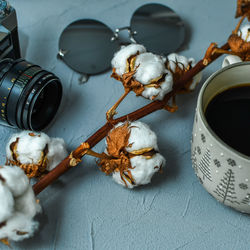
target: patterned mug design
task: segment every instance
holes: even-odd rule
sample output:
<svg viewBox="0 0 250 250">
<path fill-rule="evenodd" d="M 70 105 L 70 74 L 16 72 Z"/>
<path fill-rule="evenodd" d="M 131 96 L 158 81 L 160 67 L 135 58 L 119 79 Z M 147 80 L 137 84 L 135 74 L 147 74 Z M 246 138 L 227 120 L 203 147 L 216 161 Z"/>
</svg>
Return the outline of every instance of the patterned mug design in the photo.
<svg viewBox="0 0 250 250">
<path fill-rule="evenodd" d="M 197 107 L 194 121 L 191 145 L 191 152 L 192 164 L 194 171 L 200 182 L 208 192 L 220 202 L 235 209 L 245 213 L 250 213 L 250 158 L 242 154 L 231 148 L 216 136 L 207 123 L 204 114 L 205 107 L 213 95 L 214 96 L 213 86 L 207 87 L 211 84 L 216 85 L 215 92 L 225 88 L 222 79 L 226 78 L 225 83 L 232 78 L 230 72 L 235 75 L 236 69 L 237 68 L 242 71 L 243 67 L 246 73 L 242 75 L 242 79 L 239 79 L 239 82 L 232 82 L 231 85 L 247 82 L 250 82 L 250 75 L 246 76 L 250 70 L 250 63 L 238 63 L 226 67 L 215 73 L 206 81 L 201 90 L 198 99 Z M 221 82 L 218 84 L 217 79 Z"/>
</svg>

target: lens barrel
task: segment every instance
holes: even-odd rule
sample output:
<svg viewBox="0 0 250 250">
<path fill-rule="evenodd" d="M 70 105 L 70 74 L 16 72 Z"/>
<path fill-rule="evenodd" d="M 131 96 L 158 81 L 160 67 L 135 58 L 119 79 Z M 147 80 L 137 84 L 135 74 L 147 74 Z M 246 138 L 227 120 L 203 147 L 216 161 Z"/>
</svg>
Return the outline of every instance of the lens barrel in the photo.
<svg viewBox="0 0 250 250">
<path fill-rule="evenodd" d="M 53 74 L 41 68 L 40 66 L 30 63 L 23 59 L 14 60 L 12 59 L 5 59 L 0 62 L 0 120 L 6 124 L 17 127 L 21 129 L 25 129 L 38 131 L 44 129 L 51 121 L 55 115 L 59 107 L 62 96 L 62 86 L 60 80 Z"/>
</svg>

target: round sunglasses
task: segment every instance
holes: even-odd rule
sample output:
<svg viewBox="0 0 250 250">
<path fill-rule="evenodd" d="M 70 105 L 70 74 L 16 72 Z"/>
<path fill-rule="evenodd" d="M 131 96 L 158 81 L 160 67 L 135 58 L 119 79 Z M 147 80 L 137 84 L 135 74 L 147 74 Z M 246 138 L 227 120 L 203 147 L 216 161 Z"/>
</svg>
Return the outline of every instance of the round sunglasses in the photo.
<svg viewBox="0 0 250 250">
<path fill-rule="evenodd" d="M 59 41 L 59 48 L 58 57 L 67 65 L 74 70 L 86 76 L 87 81 L 87 76 L 104 72 L 109 69 L 111 60 L 114 54 L 122 44 L 119 34 L 122 30 L 127 30 L 129 36 L 130 42 L 142 44 L 150 51 L 154 53 L 166 55 L 172 52 L 174 52 L 182 46 L 185 38 L 185 27 L 183 22 L 179 16 L 174 11 L 168 7 L 160 4 L 147 4 L 138 8 L 132 15 L 129 27 L 124 27 L 117 29 L 113 32 L 108 26 L 98 20 L 88 19 L 77 20 L 66 27 L 61 34 Z"/>
</svg>

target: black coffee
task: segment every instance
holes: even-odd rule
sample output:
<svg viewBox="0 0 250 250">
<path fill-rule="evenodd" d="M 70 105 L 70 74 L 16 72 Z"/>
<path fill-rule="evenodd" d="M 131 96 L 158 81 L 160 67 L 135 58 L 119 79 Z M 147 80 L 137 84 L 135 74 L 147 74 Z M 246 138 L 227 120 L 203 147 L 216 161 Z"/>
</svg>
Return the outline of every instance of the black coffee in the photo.
<svg viewBox="0 0 250 250">
<path fill-rule="evenodd" d="M 214 132 L 227 144 L 236 150 L 250 157 L 250 85 L 244 84 L 244 85 L 237 87 L 230 88 L 214 97 L 209 104 L 205 112 L 205 115 L 208 123 Z"/>
</svg>

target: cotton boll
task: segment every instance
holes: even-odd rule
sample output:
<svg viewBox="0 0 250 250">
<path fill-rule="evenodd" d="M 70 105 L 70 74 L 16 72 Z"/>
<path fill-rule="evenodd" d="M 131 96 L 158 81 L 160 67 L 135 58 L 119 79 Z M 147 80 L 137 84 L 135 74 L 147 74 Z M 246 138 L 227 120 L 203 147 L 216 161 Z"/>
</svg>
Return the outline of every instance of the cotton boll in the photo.
<svg viewBox="0 0 250 250">
<path fill-rule="evenodd" d="M 49 162 L 48 167 L 47 165 L 47 170 L 50 171 L 57 166 L 59 162 L 63 160 L 68 154 L 67 150 L 66 149 L 66 145 L 63 139 L 59 138 L 52 138 L 49 144 L 47 158 Z"/>
<path fill-rule="evenodd" d="M 11 167 L 7 166 L 3 166 L 0 170 L 1 177 L 2 176 L 5 180 L 5 185 L 7 185 L 14 197 L 18 197 L 19 196 L 27 190 L 29 186 L 29 181 L 27 177 L 26 175 L 25 177 L 23 170 L 18 167 L 15 166 Z"/>
<path fill-rule="evenodd" d="M 114 54 L 114 56 L 111 62 L 112 67 L 115 68 L 117 74 L 121 76 L 125 73 L 126 69 L 127 60 L 130 56 L 135 55 L 136 55 L 137 52 L 142 53 L 146 52 L 146 48 L 142 45 L 138 44 L 131 44 L 127 46 L 122 46 L 120 50 Z"/>
<path fill-rule="evenodd" d="M 144 85 L 144 91 L 142 92 L 142 96 L 148 99 L 153 100 L 162 100 L 166 94 L 172 90 L 173 80 L 171 73 L 165 67 L 165 60 L 163 57 L 156 55 L 152 53 L 144 53 L 137 56 L 135 63 L 136 72 L 134 76 L 135 79 Z M 156 87 L 152 86 L 152 83 L 155 83 Z M 165 77 L 162 79 L 160 78 Z"/>
<path fill-rule="evenodd" d="M 144 46 L 136 44 L 131 44 L 124 47 L 119 51 L 115 55 L 112 61 L 112 65 L 115 70 L 111 76 L 122 82 L 125 89 L 129 89 L 134 91 L 137 96 L 142 96 L 148 99 L 153 100 L 162 100 L 166 94 L 172 90 L 173 81 L 172 77 L 171 72 L 167 70 L 165 66 L 166 58 L 161 56 L 146 52 L 146 50 Z M 134 55 L 133 60 L 127 60 Z M 123 74 L 127 73 L 127 75 Z"/>
<path fill-rule="evenodd" d="M 250 24 L 247 24 L 243 26 L 243 28 L 242 26 L 238 32 L 238 34 L 244 41 L 249 42 L 250 42 Z"/>
<path fill-rule="evenodd" d="M 12 215 L 14 208 L 14 200 L 12 194 L 8 188 L 0 181 L 0 224 L 2 223 Z M 0 238 L 1 240 L 1 236 Z"/>
<path fill-rule="evenodd" d="M 10 139 L 6 147 L 7 159 L 10 165 L 16 165 L 21 167 L 25 172 L 29 178 L 36 177 L 40 177 L 46 170 L 50 171 L 61 161 L 67 156 L 66 146 L 62 138 L 51 138 L 44 133 L 35 133 L 31 131 L 24 131 L 18 134 L 14 134 Z"/>
<path fill-rule="evenodd" d="M 177 53 L 172 53 L 167 56 L 168 64 L 169 67 L 172 72 L 175 72 L 176 70 L 176 66 L 180 67 L 183 71 L 184 70 L 191 64 L 191 66 L 194 66 L 194 60 L 193 58 L 189 58 L 189 59 L 184 56 L 176 54 Z"/>
<path fill-rule="evenodd" d="M 35 134 L 31 131 L 22 131 L 21 133 L 15 134 L 11 137 L 6 147 L 7 158 L 14 160 L 12 154 L 10 147 L 10 145 L 14 142 L 18 140 L 17 145 L 16 151 L 17 155 L 17 160 L 23 164 L 30 164 L 39 162 L 41 158 L 41 153 L 45 148 L 48 143 L 49 143 L 50 139 L 45 133 L 35 133 Z"/>
<path fill-rule="evenodd" d="M 154 173 L 159 171 L 165 162 L 164 157 L 158 153 L 158 150 L 156 134 L 146 124 L 136 121 L 138 122 L 126 122 L 117 124 L 109 133 L 106 139 L 106 144 L 107 146 L 105 152 L 109 157 L 102 158 L 98 163 L 101 168 L 101 170 L 107 174 L 112 174 L 113 179 L 118 183 L 124 186 L 131 188 L 140 185 L 149 184 Z"/>
<path fill-rule="evenodd" d="M 4 239 L 9 240 L 19 241 L 32 236 L 38 227 L 39 223 L 33 220 L 34 216 L 41 211 L 41 206 L 37 203 L 35 195 L 31 185 L 27 184 L 28 179 L 24 172 L 19 168 L 15 166 L 5 166 L 0 168 L 0 234 L 0 240 Z M 15 185 L 14 185 L 13 181 L 15 181 Z M 22 187 L 26 186 L 26 188 Z M 20 185 L 19 180 L 21 183 Z"/>
<path fill-rule="evenodd" d="M 152 80 L 153 80 L 161 76 L 165 73 L 165 66 L 162 57 L 148 52 L 149 53 L 144 53 L 137 56 L 135 62 L 135 67 L 138 67 L 134 76 L 136 80 L 140 82 L 144 85 L 150 84 Z"/>
<path fill-rule="evenodd" d="M 135 184 L 132 185 L 132 184 L 125 179 L 126 185 L 122 179 L 119 172 L 114 172 L 112 176 L 114 180 L 114 181 L 123 186 L 126 186 L 127 183 L 127 188 L 133 188 L 140 185 L 145 185 L 150 183 L 153 176 L 156 172 L 158 172 L 161 167 L 165 165 L 165 160 L 163 156 L 161 154 L 157 153 L 150 159 L 147 159 L 143 156 L 137 156 L 130 159 L 133 169 L 130 170 L 132 175 L 134 179 Z"/>
<path fill-rule="evenodd" d="M 179 80 L 180 76 L 191 68 L 195 66 L 195 62 L 194 58 L 188 58 L 184 56 L 176 54 L 177 53 L 172 53 L 168 55 L 167 58 L 168 63 L 167 64 L 167 68 L 171 71 L 173 75 L 173 79 L 176 81 Z M 201 81 L 202 75 L 202 73 L 200 72 L 194 76 L 192 80 L 193 81 L 188 82 L 188 90 L 194 90 L 197 84 Z"/>
</svg>

